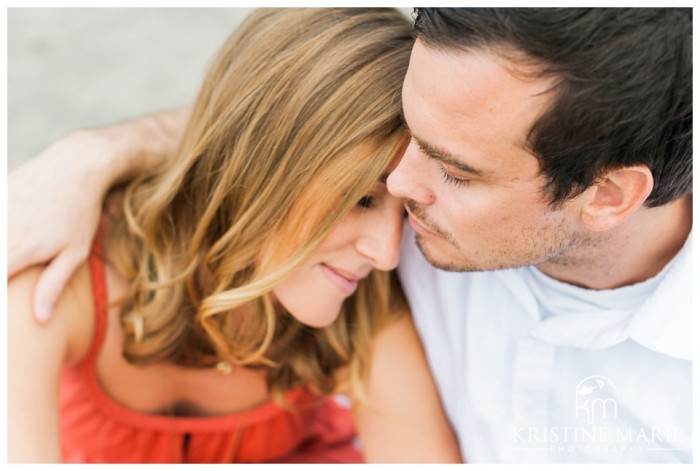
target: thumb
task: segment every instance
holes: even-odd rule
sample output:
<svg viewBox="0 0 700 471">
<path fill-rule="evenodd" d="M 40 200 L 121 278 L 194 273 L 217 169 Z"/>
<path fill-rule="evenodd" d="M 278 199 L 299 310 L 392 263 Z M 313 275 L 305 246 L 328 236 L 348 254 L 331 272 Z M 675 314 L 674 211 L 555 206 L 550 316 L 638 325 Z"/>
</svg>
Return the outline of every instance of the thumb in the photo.
<svg viewBox="0 0 700 471">
<path fill-rule="evenodd" d="M 56 302 L 65 288 L 67 283 L 78 266 L 82 261 L 84 257 L 80 257 L 75 251 L 65 250 L 58 255 L 43 271 L 35 288 L 34 295 L 34 314 L 36 319 L 40 322 L 48 322 L 52 315 Z"/>
</svg>

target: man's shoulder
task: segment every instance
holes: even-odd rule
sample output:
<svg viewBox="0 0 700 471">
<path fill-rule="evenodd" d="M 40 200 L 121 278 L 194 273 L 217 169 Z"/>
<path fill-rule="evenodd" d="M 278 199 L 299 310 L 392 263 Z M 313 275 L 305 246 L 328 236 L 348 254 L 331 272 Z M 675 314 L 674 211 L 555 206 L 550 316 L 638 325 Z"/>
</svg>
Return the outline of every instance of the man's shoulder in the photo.
<svg viewBox="0 0 700 471">
<path fill-rule="evenodd" d="M 630 337 L 640 344 L 651 350 L 679 359 L 692 361 L 692 320 L 693 316 L 692 307 L 693 279 L 692 240 L 692 233 L 683 248 L 670 263 L 667 271 L 656 289 L 643 306 L 631 328 Z"/>
</svg>

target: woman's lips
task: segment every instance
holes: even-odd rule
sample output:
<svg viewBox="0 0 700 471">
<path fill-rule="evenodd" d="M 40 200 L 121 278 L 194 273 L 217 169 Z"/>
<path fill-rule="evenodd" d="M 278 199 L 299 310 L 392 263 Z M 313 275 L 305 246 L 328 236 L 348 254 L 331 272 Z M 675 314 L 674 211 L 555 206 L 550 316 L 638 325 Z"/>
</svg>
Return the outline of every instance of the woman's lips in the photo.
<svg viewBox="0 0 700 471">
<path fill-rule="evenodd" d="M 320 266 L 322 271 L 328 280 L 344 294 L 349 295 L 353 294 L 357 288 L 359 283 L 359 279 L 352 279 L 345 276 L 331 266 L 322 263 Z"/>
</svg>

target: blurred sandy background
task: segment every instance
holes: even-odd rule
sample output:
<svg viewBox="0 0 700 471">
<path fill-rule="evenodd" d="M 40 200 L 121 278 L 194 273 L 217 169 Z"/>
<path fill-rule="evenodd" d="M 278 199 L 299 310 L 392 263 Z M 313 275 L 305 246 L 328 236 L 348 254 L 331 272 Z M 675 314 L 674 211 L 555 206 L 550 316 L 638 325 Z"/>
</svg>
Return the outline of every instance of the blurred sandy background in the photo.
<svg viewBox="0 0 700 471">
<path fill-rule="evenodd" d="M 248 8 L 8 8 L 8 171 L 34 156 L 59 137 L 71 130 L 113 123 L 159 110 L 185 105 L 193 101 L 206 68 L 219 46 L 252 9 Z M 401 8 L 404 13 L 409 14 L 410 8 Z"/>
<path fill-rule="evenodd" d="M 8 166 L 10 170 L 38 153 L 63 134 L 74 129 L 112 123 L 151 112 L 191 103 L 195 97 L 206 67 L 218 48 L 251 9 L 243 8 L 8 8 L 7 12 L 8 36 Z"/>
</svg>

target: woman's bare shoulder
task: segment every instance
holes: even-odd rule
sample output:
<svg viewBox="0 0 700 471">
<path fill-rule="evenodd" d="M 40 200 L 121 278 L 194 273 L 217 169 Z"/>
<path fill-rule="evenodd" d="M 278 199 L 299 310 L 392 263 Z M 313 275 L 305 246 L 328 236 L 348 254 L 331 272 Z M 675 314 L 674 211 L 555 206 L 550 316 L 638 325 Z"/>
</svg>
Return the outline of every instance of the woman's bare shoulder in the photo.
<svg viewBox="0 0 700 471">
<path fill-rule="evenodd" d="M 31 267 L 19 273 L 8 280 L 8 315 L 16 332 L 22 332 L 24 336 L 34 337 L 38 343 L 48 338 L 53 342 L 64 342 L 65 350 L 64 364 L 79 362 L 87 353 L 91 344 L 94 327 L 94 306 L 90 268 L 88 262 L 84 262 L 75 271 L 56 303 L 51 320 L 45 324 L 40 324 L 33 319 L 32 311 L 34 290 L 45 267 L 41 266 Z M 26 338 L 25 341 L 32 342 L 33 338 Z"/>
</svg>

